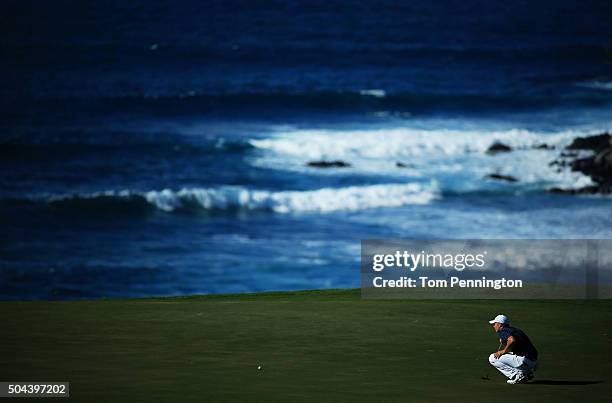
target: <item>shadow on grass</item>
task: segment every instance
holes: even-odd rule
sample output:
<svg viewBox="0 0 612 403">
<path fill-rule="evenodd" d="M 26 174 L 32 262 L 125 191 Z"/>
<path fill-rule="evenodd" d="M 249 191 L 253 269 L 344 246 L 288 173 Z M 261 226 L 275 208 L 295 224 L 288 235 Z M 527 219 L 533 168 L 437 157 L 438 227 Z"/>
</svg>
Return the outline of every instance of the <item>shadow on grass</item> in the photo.
<svg viewBox="0 0 612 403">
<path fill-rule="evenodd" d="M 583 381 L 561 380 L 535 380 L 528 383 L 530 384 L 549 385 L 584 385 L 599 384 L 604 382 L 602 381 L 585 380 Z"/>
</svg>

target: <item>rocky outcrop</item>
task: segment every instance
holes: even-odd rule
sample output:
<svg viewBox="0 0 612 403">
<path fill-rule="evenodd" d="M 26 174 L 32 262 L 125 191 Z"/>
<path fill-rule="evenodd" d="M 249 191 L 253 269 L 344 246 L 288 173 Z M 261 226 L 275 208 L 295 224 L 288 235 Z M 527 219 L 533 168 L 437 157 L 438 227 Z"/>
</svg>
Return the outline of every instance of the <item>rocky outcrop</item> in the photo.
<svg viewBox="0 0 612 403">
<path fill-rule="evenodd" d="M 610 140 L 612 136 L 607 133 L 603 133 L 598 135 L 583 137 L 579 137 L 573 140 L 573 142 L 565 149 L 572 150 L 591 150 L 597 152 L 599 152 L 607 148 L 610 148 Z"/>
<path fill-rule="evenodd" d="M 573 161 L 571 166 L 572 170 L 581 172 L 591 177 L 593 181 L 601 185 L 607 185 L 608 189 L 612 183 L 612 148 L 608 148 L 601 151 L 592 157 L 577 159 Z"/>
<path fill-rule="evenodd" d="M 573 171 L 580 172 L 590 177 L 595 184 L 594 185 L 576 189 L 568 189 L 554 188 L 549 190 L 553 193 L 562 194 L 610 194 L 612 190 L 612 136 L 607 133 L 597 135 L 577 138 L 566 148 L 569 150 L 590 150 L 594 154 L 588 157 L 579 158 L 577 153 L 572 154 L 568 153 L 562 154 L 560 159 L 554 161 L 549 165 L 556 165 L 559 167 L 569 167 Z"/>
</svg>

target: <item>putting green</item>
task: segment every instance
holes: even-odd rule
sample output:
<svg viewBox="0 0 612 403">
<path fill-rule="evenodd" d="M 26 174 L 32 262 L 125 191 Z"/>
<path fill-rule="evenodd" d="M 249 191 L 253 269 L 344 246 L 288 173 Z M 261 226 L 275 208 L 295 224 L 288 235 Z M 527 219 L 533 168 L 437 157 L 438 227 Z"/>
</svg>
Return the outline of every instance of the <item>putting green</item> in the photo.
<svg viewBox="0 0 612 403">
<path fill-rule="evenodd" d="M 609 401 L 612 394 L 612 301 L 469 301 L 361 300 L 359 290 L 321 291 L 178 298 L 56 302 L 1 302 L 0 309 L 2 319 L 0 381 L 71 381 L 71 401 L 127 402 L 292 401 L 334 402 L 423 401 Z M 523 328 L 540 351 L 540 365 L 535 384 L 507 385 L 504 377 L 488 364 L 487 358 L 499 343 L 487 320 L 501 312 L 507 314 L 516 326 Z"/>
</svg>

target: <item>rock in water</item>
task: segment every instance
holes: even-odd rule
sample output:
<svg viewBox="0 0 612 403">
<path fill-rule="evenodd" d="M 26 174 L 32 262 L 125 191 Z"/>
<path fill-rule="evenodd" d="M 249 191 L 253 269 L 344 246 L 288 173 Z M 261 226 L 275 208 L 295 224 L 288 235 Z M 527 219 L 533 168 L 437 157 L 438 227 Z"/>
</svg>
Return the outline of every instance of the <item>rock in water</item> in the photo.
<svg viewBox="0 0 612 403">
<path fill-rule="evenodd" d="M 312 161 L 307 163 L 307 166 L 311 167 L 322 168 L 339 168 L 350 167 L 350 164 L 340 160 L 335 160 L 337 161 Z"/>
<path fill-rule="evenodd" d="M 570 150 L 592 150 L 598 152 L 610 147 L 611 135 L 607 133 L 603 133 L 598 135 L 583 137 L 579 137 L 573 140 L 573 141 L 569 146 L 565 147 Z"/>
<path fill-rule="evenodd" d="M 486 153 L 492 155 L 503 152 L 509 152 L 513 149 L 509 146 L 499 142 L 495 142 L 487 149 Z"/>
<path fill-rule="evenodd" d="M 581 172 L 586 175 L 590 176 L 593 181 L 599 185 L 601 193 L 608 194 L 612 185 L 612 148 L 608 148 L 601 151 L 593 157 L 583 158 L 574 160 L 571 164 L 571 170 Z"/>
<path fill-rule="evenodd" d="M 517 182 L 518 180 L 517 178 L 512 176 L 499 174 L 490 174 L 486 176 L 486 178 L 503 181 L 512 182 Z"/>
<path fill-rule="evenodd" d="M 581 188 L 575 189 L 565 189 L 556 187 L 549 189 L 549 192 L 554 194 L 571 195 L 591 195 L 599 193 L 599 186 L 586 186 Z"/>
<path fill-rule="evenodd" d="M 564 189 L 556 188 L 550 189 L 550 192 L 560 194 L 610 194 L 612 191 L 612 137 L 607 132 L 599 135 L 576 138 L 567 148 L 575 150 L 593 150 L 596 154 L 592 156 L 584 158 L 577 158 L 573 155 L 569 163 L 564 161 L 557 161 L 557 165 L 562 166 L 569 165 L 572 171 L 580 172 L 590 177 L 596 185 L 575 189 Z M 570 157 L 567 155 L 562 155 L 562 157 Z"/>
</svg>

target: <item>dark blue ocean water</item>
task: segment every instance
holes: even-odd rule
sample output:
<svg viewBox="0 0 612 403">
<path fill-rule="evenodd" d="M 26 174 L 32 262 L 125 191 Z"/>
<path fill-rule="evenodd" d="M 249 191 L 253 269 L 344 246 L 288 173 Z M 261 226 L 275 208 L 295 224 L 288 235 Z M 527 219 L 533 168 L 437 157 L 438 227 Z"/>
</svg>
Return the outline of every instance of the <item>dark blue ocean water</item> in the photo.
<svg viewBox="0 0 612 403">
<path fill-rule="evenodd" d="M 0 299 L 61 299 L 358 287 L 360 240 L 379 238 L 612 238 L 612 201 L 607 197 L 561 197 L 546 192 L 552 186 L 572 187 L 589 183 L 589 178 L 548 165 L 574 137 L 612 130 L 612 3 L 604 1 L 487 2 L 483 1 L 396 2 L 392 1 L 326 2 L 218 1 L 153 1 L 136 5 L 123 1 L 3 1 L 0 17 Z M 512 153 L 490 156 L 484 151 L 497 140 L 515 147 Z M 351 167 L 324 169 L 307 166 L 307 162 L 343 160 Z M 518 177 L 517 183 L 495 182 L 484 178 L 492 172 Z M 534 148 L 544 142 L 555 149 Z"/>
</svg>

